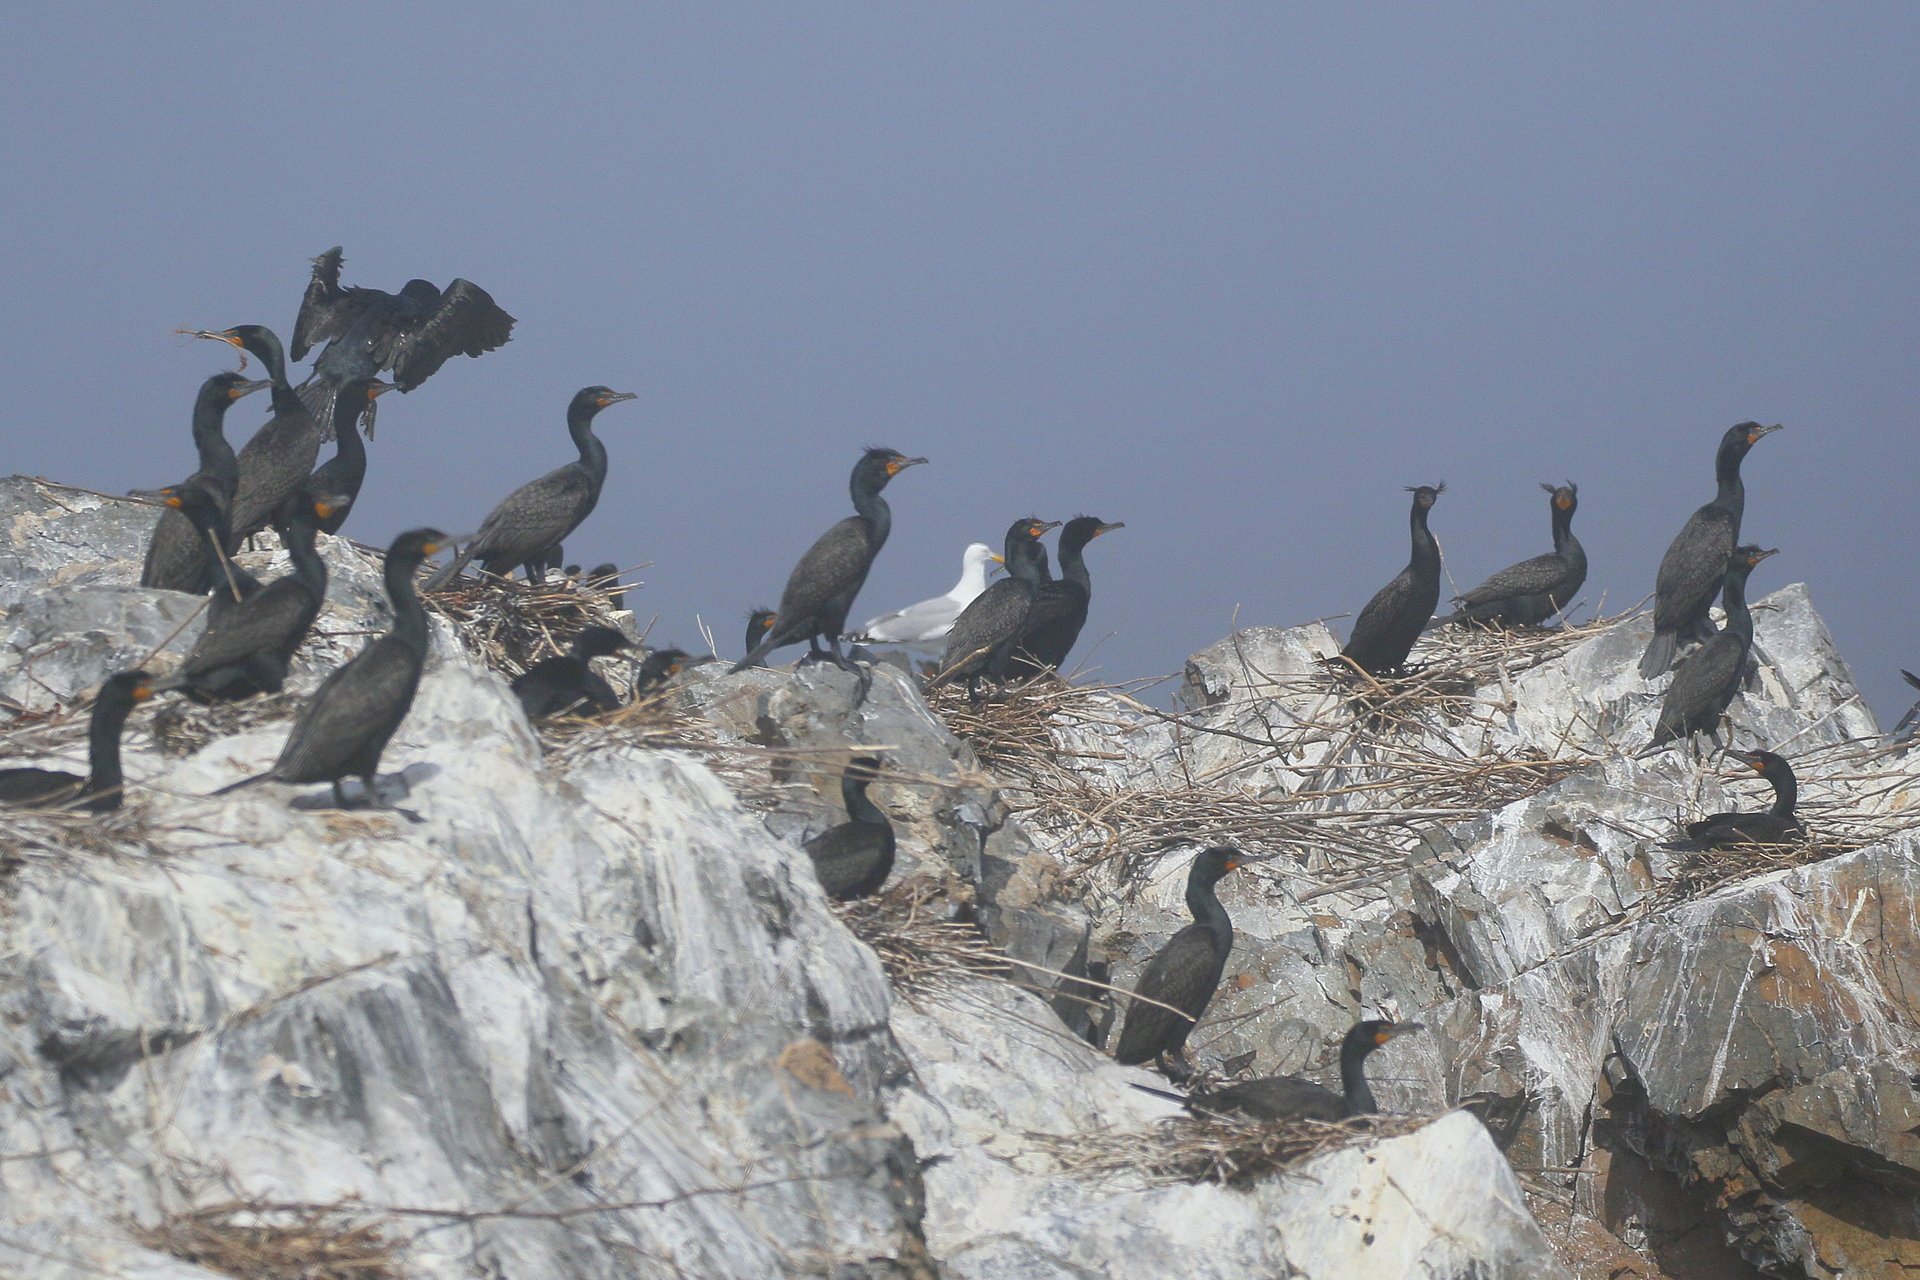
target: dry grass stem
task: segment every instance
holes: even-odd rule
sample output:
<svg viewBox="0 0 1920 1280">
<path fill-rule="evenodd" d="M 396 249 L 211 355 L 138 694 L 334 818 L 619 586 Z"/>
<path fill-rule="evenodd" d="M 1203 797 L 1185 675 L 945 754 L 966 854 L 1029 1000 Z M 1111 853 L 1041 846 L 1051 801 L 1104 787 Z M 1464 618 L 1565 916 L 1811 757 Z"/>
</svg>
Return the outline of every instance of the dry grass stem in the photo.
<svg viewBox="0 0 1920 1280">
<path fill-rule="evenodd" d="M 1098 1131 L 1069 1135 L 1028 1133 L 1027 1140 L 1054 1160 L 1069 1175 L 1093 1179 L 1121 1176 L 1142 1177 L 1150 1184 L 1213 1182 L 1227 1185 L 1242 1184 L 1290 1172 L 1309 1160 L 1347 1147 L 1405 1135 L 1425 1127 L 1432 1117 L 1400 1116 L 1359 1117 L 1335 1123 L 1306 1120 L 1273 1123 L 1232 1116 L 1198 1115 L 1165 1119 L 1143 1130 Z"/>
<path fill-rule="evenodd" d="M 404 1275 L 392 1246 L 380 1236 L 381 1222 L 352 1222 L 342 1206 L 333 1208 L 267 1209 L 235 1201 L 176 1214 L 151 1227 L 134 1227 L 133 1234 L 146 1246 L 209 1270 L 245 1280 L 403 1280 Z"/>
</svg>

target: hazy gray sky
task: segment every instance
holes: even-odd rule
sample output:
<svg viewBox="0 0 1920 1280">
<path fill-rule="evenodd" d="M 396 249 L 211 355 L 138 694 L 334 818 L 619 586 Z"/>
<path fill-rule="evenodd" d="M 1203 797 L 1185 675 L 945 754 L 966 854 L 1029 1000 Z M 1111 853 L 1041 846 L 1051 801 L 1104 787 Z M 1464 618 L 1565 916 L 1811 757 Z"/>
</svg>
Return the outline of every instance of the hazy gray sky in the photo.
<svg viewBox="0 0 1920 1280">
<path fill-rule="evenodd" d="M 313 254 L 343 243 L 349 284 L 473 278 L 521 321 L 510 346 L 383 402 L 368 486 L 346 532 L 376 542 L 415 523 L 470 530 L 505 491 L 571 457 L 562 410 L 576 388 L 600 381 L 641 396 L 602 417 L 613 468 L 599 511 L 568 546 L 570 560 L 653 564 L 634 603 L 662 641 L 694 642 L 697 611 L 733 646 L 748 605 L 774 601 L 797 554 L 847 508 L 845 473 L 869 442 L 932 457 L 892 486 L 896 531 L 854 612 L 856 619 L 946 589 L 968 540 L 996 542 L 1012 518 L 1092 513 L 1128 526 L 1093 546 L 1095 660 L 1109 678 L 1163 672 L 1240 621 L 1280 624 L 1353 611 L 1406 561 L 1404 484 L 1449 482 L 1433 522 L 1458 589 L 1549 545 L 1542 480 L 1577 479 L 1591 602 L 1615 612 L 1647 594 L 1664 545 L 1712 490 L 1711 453 L 1724 427 L 1747 418 L 1788 423 L 1749 458 L 1748 535 L 1785 551 L 1755 574 L 1759 593 L 1805 579 L 1883 720 L 1908 702 L 1895 668 L 1920 666 L 1914 571 L 1916 322 L 1920 320 L 1920 10 L 1910 6 L 1012 5 L 555 6 L 9 6 L 0 58 L 4 467 L 114 491 L 186 475 L 193 389 L 227 359 L 172 328 L 267 322 L 287 337 Z M 229 434 L 244 439 L 265 407 L 247 401 Z"/>
</svg>

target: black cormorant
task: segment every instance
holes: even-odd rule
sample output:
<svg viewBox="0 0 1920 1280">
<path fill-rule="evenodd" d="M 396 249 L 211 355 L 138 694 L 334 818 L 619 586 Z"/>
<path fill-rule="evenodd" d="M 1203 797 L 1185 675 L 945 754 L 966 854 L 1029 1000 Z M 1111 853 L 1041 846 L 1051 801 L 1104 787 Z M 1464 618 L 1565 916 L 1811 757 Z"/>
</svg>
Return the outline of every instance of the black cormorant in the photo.
<svg viewBox="0 0 1920 1280">
<path fill-rule="evenodd" d="M 1790 764 L 1779 755 L 1762 749 L 1736 753 L 1736 758 L 1771 784 L 1775 798 L 1769 811 L 1756 813 L 1722 812 L 1685 824 L 1686 840 L 1668 842 L 1662 847 L 1693 850 L 1718 849 L 1748 845 L 1775 845 L 1796 843 L 1805 837 L 1805 829 L 1795 814 L 1797 799 L 1797 781 Z"/>
<path fill-rule="evenodd" d="M 514 321 L 481 287 L 457 278 L 443 291 L 423 279 L 410 280 L 397 296 L 374 288 L 339 286 L 342 250 L 338 245 L 313 259 L 313 273 L 293 330 L 292 358 L 301 361 L 312 347 L 327 342 L 315 361 L 313 373 L 301 390 L 316 418 L 323 423 L 335 422 L 334 398 L 351 382 L 389 371 L 402 392 L 412 391 L 457 353 L 475 358 L 508 342 Z M 365 407 L 369 435 L 373 426 L 373 408 L 370 401 Z"/>
<path fill-rule="evenodd" d="M 285 523 L 276 523 L 291 560 L 291 572 L 262 587 L 212 618 L 179 669 L 166 679 L 162 688 L 182 690 L 195 702 L 231 701 L 281 690 L 292 658 L 318 616 L 325 598 L 328 575 L 325 563 L 314 547 L 318 528 L 350 500 L 345 495 L 304 493 L 288 505 Z"/>
<path fill-rule="evenodd" d="M 525 567 L 532 581 L 544 580 L 544 555 L 583 522 L 595 508 L 608 472 L 608 452 L 592 431 L 595 415 L 612 404 L 637 398 L 634 393 L 617 392 L 605 386 L 588 386 L 574 395 L 567 412 L 568 429 L 580 457 L 515 490 L 494 508 L 464 550 L 445 568 L 426 583 L 428 591 L 448 584 L 468 562 L 477 559 L 486 571 L 508 577 L 516 567 Z"/>
<path fill-rule="evenodd" d="M 1727 625 L 1681 661 L 1665 694 L 1650 744 L 1651 748 L 1706 731 L 1718 747 L 1718 722 L 1732 701 L 1743 678 L 1753 639 L 1753 625 L 1745 594 L 1748 575 L 1760 561 L 1778 552 L 1748 544 L 1737 549 L 1725 563 L 1721 593 Z"/>
<path fill-rule="evenodd" d="M 803 846 L 813 862 L 822 887 L 832 900 L 847 901 L 871 896 L 881 888 L 894 866 L 896 839 L 888 816 L 867 796 L 867 789 L 877 778 L 881 763 L 875 756 L 861 756 L 850 759 L 842 775 L 842 796 L 850 819 L 805 841 Z"/>
<path fill-rule="evenodd" d="M 891 479 L 908 467 L 927 463 L 927 458 L 908 457 L 893 449 L 868 448 L 852 470 L 849 487 L 856 514 L 839 521 L 817 540 L 794 567 L 784 588 L 773 626 L 731 670 L 735 672 L 760 664 L 767 654 L 780 647 L 807 641 L 810 657 L 821 657 L 819 638 L 828 639 L 834 664 L 849 669 L 854 665 L 842 654 L 840 639 L 849 609 L 891 531 L 891 511 L 881 492 Z"/>
<path fill-rule="evenodd" d="M 157 498 L 170 514 L 182 515 L 206 547 L 214 567 L 214 584 L 208 607 L 208 625 L 212 626 L 234 604 L 249 597 L 261 587 L 259 581 L 226 554 L 226 511 L 209 486 L 184 484 L 151 491 L 135 490 L 137 496 Z"/>
<path fill-rule="evenodd" d="M 1086 621 L 1091 600 L 1091 579 L 1084 560 L 1084 548 L 1094 538 L 1125 525 L 1121 522 L 1105 523 L 1094 517 L 1081 516 L 1065 522 L 1058 540 L 1060 579 L 1041 585 L 1008 663 L 1009 676 L 1018 679 L 1062 668 Z"/>
<path fill-rule="evenodd" d="M 1357 618 L 1341 655 L 1371 676 L 1377 677 L 1400 671 L 1419 636 L 1428 625 L 1439 599 L 1441 552 L 1428 527 L 1428 512 L 1446 485 L 1411 487 L 1411 560 L 1405 569 L 1370 599 Z"/>
<path fill-rule="evenodd" d="M 220 535 L 225 540 L 229 514 L 239 477 L 239 462 L 223 431 L 225 412 L 236 400 L 272 384 L 265 380 L 249 380 L 234 372 L 223 372 L 206 379 L 197 394 L 192 421 L 192 434 L 198 458 L 198 470 L 175 489 L 202 489 L 218 507 Z M 145 557 L 140 586 L 202 595 L 212 590 L 220 578 L 218 562 L 205 535 L 190 522 L 183 508 L 176 507 L 162 513 L 154 528 Z"/>
<path fill-rule="evenodd" d="M 610 607 L 614 612 L 625 611 L 624 592 L 619 583 L 620 568 L 610 561 L 596 566 L 584 576 L 583 585 L 589 590 L 606 593 Z"/>
<path fill-rule="evenodd" d="M 1708 614 L 1725 575 L 1727 562 L 1739 541 L 1745 497 L 1740 467 L 1745 455 L 1761 438 L 1782 428 L 1749 422 L 1730 427 L 1723 435 L 1716 454 L 1715 469 L 1718 490 L 1714 499 L 1696 510 L 1666 550 L 1657 573 L 1653 636 L 1638 668 L 1643 678 L 1652 679 L 1667 670 L 1681 641 L 1705 640 L 1714 633 Z"/>
<path fill-rule="evenodd" d="M 0 805 L 38 809 L 79 808 L 102 812 L 120 808 L 124 786 L 120 755 L 120 734 L 133 707 L 156 691 L 147 672 L 135 670 L 113 674 L 97 693 L 91 714 L 89 734 L 89 773 L 84 777 L 68 772 L 35 767 L 0 768 Z"/>
<path fill-rule="evenodd" d="M 1454 600 L 1459 608 L 1444 621 L 1451 623 L 1478 623 L 1511 626 L 1538 626 L 1569 605 L 1587 577 L 1588 567 L 1586 553 L 1570 527 L 1577 508 L 1577 486 L 1570 480 L 1561 486 L 1543 482 L 1541 486 L 1550 494 L 1553 552 L 1512 565 Z"/>
<path fill-rule="evenodd" d="M 394 389 L 393 384 L 371 378 L 361 378 L 343 385 L 334 403 L 333 436 L 336 442 L 336 452 L 312 474 L 306 488 L 312 493 L 340 495 L 347 499 L 319 526 L 322 533 L 337 534 L 345 522 L 351 502 L 358 497 L 366 472 L 367 456 L 357 423 L 363 411 L 371 413 L 371 406 L 382 394 Z"/>
<path fill-rule="evenodd" d="M 1250 856 L 1232 847 L 1220 846 L 1205 850 L 1192 862 L 1184 900 L 1195 922 L 1178 931 L 1144 968 L 1134 993 L 1159 1003 L 1129 1002 L 1114 1058 L 1124 1065 L 1137 1065 L 1163 1058 L 1184 1059 L 1184 1043 L 1201 1017 L 1220 982 L 1233 940 L 1233 926 L 1213 887 L 1222 877 L 1240 866 L 1268 860 L 1268 855 Z"/>
<path fill-rule="evenodd" d="M 1255 1078 L 1183 1097 L 1138 1085 L 1143 1091 L 1183 1102 L 1193 1111 L 1244 1115 L 1267 1123 L 1307 1119 L 1331 1123 L 1352 1117 L 1375 1114 L 1378 1108 L 1365 1076 L 1365 1060 L 1372 1052 L 1399 1036 L 1425 1028 L 1422 1023 L 1367 1020 L 1354 1025 L 1343 1038 L 1340 1056 L 1341 1092 L 1337 1093 L 1316 1082 L 1293 1076 Z"/>
<path fill-rule="evenodd" d="M 749 654 L 764 638 L 772 626 L 777 616 L 775 610 L 762 607 L 756 607 L 750 611 L 746 631 L 746 650 Z M 762 661 L 754 660 L 749 665 L 765 665 Z"/>
<path fill-rule="evenodd" d="M 260 359 L 270 376 L 272 389 L 272 416 L 238 453 L 239 476 L 229 515 L 229 553 L 237 550 L 242 542 L 266 527 L 280 507 L 304 485 L 314 468 L 328 425 L 316 420 L 287 381 L 285 356 L 278 337 L 265 326 L 243 325 L 217 332 L 200 331 L 199 336 L 225 342 Z"/>
<path fill-rule="evenodd" d="M 962 611 L 953 624 L 939 668 L 929 689 L 962 677 L 966 680 L 970 699 L 977 699 L 982 678 L 1003 682 L 1007 677 L 1009 660 L 1037 596 L 1045 582 L 1044 549 L 1037 539 L 1060 523 L 1027 517 L 1015 521 L 1004 536 L 1003 557 L 1009 576 L 994 582 Z"/>
<path fill-rule="evenodd" d="M 512 687 L 530 721 L 572 711 L 587 715 L 608 713 L 620 709 L 620 700 L 606 680 L 593 670 L 590 659 L 609 656 L 631 647 L 631 641 L 617 629 L 603 626 L 587 626 L 575 637 L 568 654 L 546 658 L 512 681 Z"/>
<path fill-rule="evenodd" d="M 634 693 L 636 697 L 653 693 L 663 688 L 669 679 L 694 663 L 690 655 L 676 648 L 651 650 L 642 661 L 634 681 Z"/>
<path fill-rule="evenodd" d="M 275 765 L 268 772 L 222 787 L 215 795 L 265 781 L 293 784 L 330 782 L 336 803 L 346 804 L 339 782 L 350 775 L 363 779 L 370 803 L 374 802 L 377 769 L 383 750 L 411 707 L 425 661 L 429 637 L 427 620 L 412 579 L 424 559 L 449 545 L 447 535 L 432 529 L 413 529 L 399 535 L 387 552 L 382 575 L 393 612 L 393 627 L 336 670 L 307 701 Z"/>
</svg>

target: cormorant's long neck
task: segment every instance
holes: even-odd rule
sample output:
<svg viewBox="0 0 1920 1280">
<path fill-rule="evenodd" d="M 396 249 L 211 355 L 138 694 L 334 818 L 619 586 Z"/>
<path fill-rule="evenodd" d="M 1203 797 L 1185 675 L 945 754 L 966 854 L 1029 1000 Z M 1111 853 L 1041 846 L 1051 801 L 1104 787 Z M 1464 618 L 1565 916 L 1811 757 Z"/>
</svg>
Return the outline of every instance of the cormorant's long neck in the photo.
<svg viewBox="0 0 1920 1280">
<path fill-rule="evenodd" d="M 1085 542 L 1062 539 L 1058 551 L 1058 556 L 1061 579 L 1079 586 L 1090 599 L 1091 593 L 1091 580 L 1083 556 Z"/>
<path fill-rule="evenodd" d="M 1727 575 L 1723 584 L 1722 599 L 1726 614 L 1726 629 L 1741 640 L 1744 648 L 1751 648 L 1753 636 L 1753 625 L 1745 594 L 1747 572 L 1734 572 Z"/>
<path fill-rule="evenodd" d="M 608 456 L 604 446 L 592 432 L 594 413 L 592 409 L 570 409 L 568 420 L 569 432 L 579 452 L 579 459 L 590 475 L 596 492 L 604 482 L 608 471 Z"/>
<path fill-rule="evenodd" d="M 1345 1105 L 1348 1116 L 1372 1114 L 1377 1111 L 1377 1104 L 1366 1079 L 1365 1063 L 1369 1050 L 1364 1044 L 1343 1045 L 1341 1057 L 1341 1075 Z"/>
<path fill-rule="evenodd" d="M 1566 564 L 1578 572 L 1584 573 L 1587 566 L 1587 557 L 1582 545 L 1572 532 L 1571 526 L 1573 511 L 1555 508 L 1553 520 L 1553 540 L 1555 554 Z"/>
<path fill-rule="evenodd" d="M 286 540 L 293 576 L 318 599 L 324 598 L 327 580 L 327 572 L 324 560 L 317 552 L 315 545 L 318 528 L 311 506 L 302 504 L 291 521 Z"/>
<path fill-rule="evenodd" d="M 1428 508 L 1417 502 L 1413 505 L 1410 517 L 1411 551 L 1410 568 L 1420 577 L 1438 577 L 1440 566 L 1439 548 L 1428 527 Z"/>
<path fill-rule="evenodd" d="M 880 486 L 863 474 L 857 474 L 850 484 L 850 494 L 856 512 L 868 522 L 872 532 L 872 548 L 876 552 L 887 542 L 891 529 L 891 508 L 880 493 Z"/>
<path fill-rule="evenodd" d="M 117 792 L 123 785 L 120 751 L 120 740 L 124 723 L 132 709 L 132 701 L 123 699 L 109 699 L 103 692 L 90 721 L 89 738 L 89 776 L 84 790 L 89 796 Z"/>
<path fill-rule="evenodd" d="M 394 612 L 394 621 L 391 634 L 419 652 L 424 652 L 427 646 L 428 632 L 426 617 L 414 584 L 414 573 L 420 562 L 417 558 L 388 555 L 383 572 L 385 587 Z"/>
<path fill-rule="evenodd" d="M 202 397 L 196 403 L 193 419 L 192 433 L 198 456 L 199 470 L 222 484 L 230 490 L 237 482 L 239 471 L 235 453 L 224 435 L 224 416 L 232 401 L 223 389 Z"/>
<path fill-rule="evenodd" d="M 364 406 L 349 403 L 343 397 L 336 402 L 333 427 L 336 444 L 336 460 L 354 476 L 364 477 L 367 458 L 364 441 L 358 430 L 358 423 Z"/>
<path fill-rule="evenodd" d="M 867 794 L 868 782 L 845 776 L 842 783 L 843 802 L 850 818 L 856 822 L 872 825 L 890 825 L 888 818 L 870 799 Z"/>
<path fill-rule="evenodd" d="M 1744 486 L 1740 471 L 1743 454 L 1738 448 L 1729 447 L 1722 450 L 1716 459 L 1717 490 L 1715 504 L 1730 512 L 1733 524 L 1733 538 L 1737 543 L 1744 510 Z"/>
<path fill-rule="evenodd" d="M 1213 885 L 1204 883 L 1189 883 L 1185 897 L 1186 904 L 1196 923 L 1204 927 L 1213 935 L 1217 952 L 1224 957 L 1231 948 L 1234 934 L 1230 918 L 1218 898 Z"/>
<path fill-rule="evenodd" d="M 1769 773 L 1769 778 L 1774 790 L 1774 801 L 1770 811 L 1774 817 L 1789 818 L 1793 816 L 1797 800 L 1797 781 L 1790 772 Z"/>
<path fill-rule="evenodd" d="M 1010 577 L 1028 583 L 1036 589 L 1048 579 L 1044 563 L 1044 548 L 1035 541 L 1023 540 L 1009 550 L 1013 553 L 1006 557 L 1006 566 Z"/>
</svg>

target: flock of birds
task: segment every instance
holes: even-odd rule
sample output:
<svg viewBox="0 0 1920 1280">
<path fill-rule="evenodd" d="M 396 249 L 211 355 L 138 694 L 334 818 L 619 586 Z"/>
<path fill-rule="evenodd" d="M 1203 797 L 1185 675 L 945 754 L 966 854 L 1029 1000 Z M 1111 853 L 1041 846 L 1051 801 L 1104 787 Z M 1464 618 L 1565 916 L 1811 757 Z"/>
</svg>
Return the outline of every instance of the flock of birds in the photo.
<svg viewBox="0 0 1920 1280">
<path fill-rule="evenodd" d="M 267 379 L 218 372 L 199 388 L 191 423 L 198 468 L 182 482 L 142 492 L 163 505 L 142 565 L 142 586 L 208 597 L 206 628 L 173 672 L 122 671 L 105 681 L 93 703 L 87 775 L 34 767 L 0 770 L 0 805 L 109 811 L 121 803 L 120 733 L 134 706 L 162 691 L 210 704 L 279 691 L 325 600 L 328 574 L 316 537 L 339 532 L 361 488 L 379 397 L 416 388 L 456 354 L 476 357 L 507 342 L 515 320 L 473 283 L 411 281 L 397 294 L 340 284 L 341 250 L 318 257 L 293 330 L 293 360 L 320 346 L 310 377 L 295 388 L 279 338 L 263 325 L 195 332 L 258 359 Z M 738 673 L 790 644 L 860 674 L 865 697 L 870 644 L 938 653 L 929 687 L 964 681 L 969 693 L 1061 669 L 1086 622 L 1093 592 L 1086 547 L 1122 524 L 1084 515 L 1063 523 L 1023 516 L 1007 529 L 1000 554 L 977 542 L 964 551 L 960 581 L 947 593 L 847 629 L 848 615 L 892 529 L 887 483 L 927 459 L 871 447 L 856 462 L 848 485 L 855 513 L 830 527 L 796 562 L 776 608 L 752 611 Z M 383 559 L 392 626 L 329 676 L 305 703 L 273 768 L 220 790 L 264 783 L 329 784 L 335 804 L 380 804 L 375 784 L 382 752 L 410 709 L 427 655 L 429 632 L 416 575 L 427 558 L 452 547 L 458 554 L 423 585 L 428 592 L 450 587 L 470 564 L 501 580 L 518 570 L 536 584 L 562 565 L 562 543 L 596 507 L 608 475 L 608 451 L 593 432 L 597 414 L 635 395 L 593 385 L 573 395 L 565 419 L 578 458 L 512 491 L 463 539 L 420 527 L 396 536 Z M 1715 458 L 1716 495 L 1688 518 L 1657 571 L 1653 637 L 1638 670 L 1653 680 L 1683 656 L 1662 701 L 1651 747 L 1718 733 L 1720 721 L 1747 674 L 1754 633 L 1744 593 L 1749 572 L 1774 551 L 1739 542 L 1745 501 L 1741 461 L 1774 427 L 1745 422 L 1724 432 Z M 1360 611 L 1335 667 L 1362 685 L 1405 674 L 1415 641 L 1432 626 L 1537 627 L 1568 608 L 1587 578 L 1587 556 L 1572 531 L 1578 488 L 1547 483 L 1553 550 L 1505 569 L 1456 599 L 1453 613 L 1437 619 L 1442 561 L 1427 521 L 1444 485 L 1412 488 L 1410 563 Z M 1114 1050 L 1120 1063 L 1158 1063 L 1174 1079 L 1188 1078 L 1184 1046 L 1219 985 L 1234 934 L 1214 886 L 1236 868 L 1266 859 L 1223 846 L 1200 853 L 1190 868 L 1185 900 L 1193 919 L 1144 968 Z M 844 901 L 878 893 L 894 867 L 895 836 L 887 815 L 867 794 L 884 762 L 864 755 L 848 763 L 841 783 L 848 820 L 804 842 L 829 896 Z M 1419 1024 L 1365 1021 L 1351 1030 L 1342 1049 L 1342 1094 L 1287 1077 L 1248 1082 L 1184 1101 L 1216 1110 L 1335 1118 L 1374 1110 L 1362 1069 L 1367 1053 Z M 591 662 L 634 647 L 621 630 L 590 625 L 560 654 L 521 674 L 512 685 L 528 717 L 617 711 L 622 698 Z M 1780 755 L 1751 750 L 1736 757 L 1775 788 L 1770 811 L 1716 814 L 1686 826 L 1686 848 L 1770 844 L 1801 839 L 1793 769 Z M 271 527 L 289 555 L 289 573 L 262 584 L 233 559 L 242 544 Z M 271 416 L 236 454 L 223 433 L 230 406 L 261 390 L 270 390 Z M 632 694 L 655 688 L 696 660 L 674 648 L 645 653 Z M 611 589 L 618 571 L 602 564 L 582 580 Z M 1059 527 L 1056 578 L 1040 538 Z M 1716 596 L 1724 602 L 1724 629 L 1708 619 Z M 349 798 L 346 780 L 359 779 L 364 796 Z"/>
</svg>

